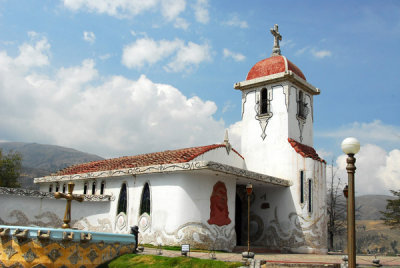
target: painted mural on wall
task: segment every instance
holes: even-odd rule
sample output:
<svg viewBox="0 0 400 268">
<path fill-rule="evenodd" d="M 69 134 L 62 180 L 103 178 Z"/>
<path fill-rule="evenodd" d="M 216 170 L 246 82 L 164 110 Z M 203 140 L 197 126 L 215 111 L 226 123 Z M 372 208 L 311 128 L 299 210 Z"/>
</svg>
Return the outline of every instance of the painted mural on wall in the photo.
<svg viewBox="0 0 400 268">
<path fill-rule="evenodd" d="M 228 201 L 227 196 L 227 190 L 225 184 L 219 181 L 214 185 L 212 194 L 210 198 L 210 218 L 208 221 L 209 224 L 214 224 L 220 226 L 222 226 L 227 225 L 231 223 L 231 219 L 229 217 L 229 212 L 227 202 Z"/>
<path fill-rule="evenodd" d="M 224 250 L 231 251 L 236 245 L 236 235 L 234 226 L 230 225 L 220 227 L 216 225 L 209 225 L 197 222 L 188 222 L 178 227 L 175 231 L 169 232 L 165 230 L 149 231 L 139 233 L 139 244 L 168 245 L 174 245 L 178 246 L 182 244 L 190 244 L 192 248 L 204 249 L 211 250 L 211 249 L 218 250 Z"/>
</svg>

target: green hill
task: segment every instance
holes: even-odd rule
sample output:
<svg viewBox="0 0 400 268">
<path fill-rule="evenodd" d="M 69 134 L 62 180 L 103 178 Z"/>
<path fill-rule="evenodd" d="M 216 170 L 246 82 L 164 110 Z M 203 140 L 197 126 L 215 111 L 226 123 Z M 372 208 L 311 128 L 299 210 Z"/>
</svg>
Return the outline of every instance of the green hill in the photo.
<svg viewBox="0 0 400 268">
<path fill-rule="evenodd" d="M 33 178 L 38 177 L 45 176 L 64 168 L 76 164 L 100 160 L 104 159 L 102 157 L 92 154 L 81 152 L 77 150 L 60 146 L 39 144 L 35 143 L 11 142 L 0 142 L 0 147 L 5 152 L 13 151 L 21 153 L 23 157 L 22 164 L 22 173 L 19 181 L 23 188 L 38 189 L 38 187 L 33 184 Z"/>
</svg>

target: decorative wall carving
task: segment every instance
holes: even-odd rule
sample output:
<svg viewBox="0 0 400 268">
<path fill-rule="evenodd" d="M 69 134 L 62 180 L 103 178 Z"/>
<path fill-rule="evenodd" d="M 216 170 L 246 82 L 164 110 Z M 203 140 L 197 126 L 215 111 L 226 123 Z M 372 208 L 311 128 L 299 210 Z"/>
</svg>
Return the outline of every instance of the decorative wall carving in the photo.
<svg viewBox="0 0 400 268">
<path fill-rule="evenodd" d="M 31 220 L 26 214 L 19 210 L 12 210 L 7 217 L 8 221 L 0 218 L 0 225 L 19 226 L 35 226 L 44 227 L 59 228 L 63 223 L 63 219 L 60 218 L 54 213 L 47 211 L 38 215 L 34 216 L 35 220 Z M 75 228 L 82 230 L 84 229 L 86 230 L 102 232 L 112 232 L 112 226 L 110 221 L 108 218 L 102 219 L 97 219 L 99 225 L 91 225 L 87 219 L 84 218 L 79 220 L 71 220 L 70 224 Z"/>
<path fill-rule="evenodd" d="M 127 216 L 124 212 L 120 212 L 116 217 L 115 224 L 115 228 L 117 232 L 117 233 L 126 232 L 127 230 Z"/>
<path fill-rule="evenodd" d="M 327 245 L 321 245 L 321 241 L 326 241 L 326 232 L 321 227 L 325 224 L 324 220 L 325 218 L 323 214 L 315 220 L 311 220 L 303 217 L 294 212 L 290 213 L 286 222 L 279 222 L 277 215 L 277 207 L 275 207 L 274 214 L 274 219 L 269 222 L 265 234 L 262 239 L 264 245 L 274 249 L 286 250 L 289 251 L 293 249 L 305 246 L 318 249 L 325 248 Z"/>
<path fill-rule="evenodd" d="M 82 218 L 84 219 L 81 219 L 74 224 L 73 223 L 73 227 L 78 229 L 81 230 L 86 230 L 96 232 L 113 232 L 112 228 L 112 224 L 110 220 L 111 219 L 105 218 L 101 219 L 97 219 L 97 225 L 91 225 L 87 218 Z"/>
<path fill-rule="evenodd" d="M 308 98 L 309 102 L 308 102 L 310 106 L 311 111 L 311 115 L 312 121 L 313 123 L 313 103 L 312 98 L 314 97 L 310 96 L 312 95 L 306 94 L 306 98 Z"/>
<path fill-rule="evenodd" d="M 243 119 L 244 112 L 245 108 L 245 104 L 247 100 L 247 95 L 252 92 L 255 92 L 255 90 L 251 90 L 246 92 L 242 91 L 242 111 L 241 118 Z"/>
<path fill-rule="evenodd" d="M 283 92 L 285 96 L 285 103 L 287 111 L 288 113 L 289 111 L 289 105 L 290 95 L 290 91 L 291 91 L 289 86 L 287 84 L 286 86 L 282 86 Z"/>
<path fill-rule="evenodd" d="M 60 227 L 63 223 L 63 219 L 59 218 L 56 214 L 48 211 L 35 216 L 33 217 L 37 220 L 31 220 L 26 214 L 19 210 L 12 210 L 7 217 L 10 221 L 5 221 L 4 219 L 0 218 L 0 224 L 6 225 L 21 226 L 29 226 L 52 227 L 57 228 Z M 71 224 L 75 223 L 77 221 L 75 220 L 71 220 Z M 12 219 L 14 218 L 15 220 Z"/>
<path fill-rule="evenodd" d="M 189 222 L 180 226 L 174 232 L 167 232 L 166 230 L 150 232 L 150 230 L 139 233 L 139 242 L 143 244 L 149 243 L 150 244 L 174 245 L 189 244 L 194 248 L 204 249 L 227 250 L 231 250 L 235 247 L 236 241 L 236 235 L 234 226 L 229 225 L 220 227 L 216 225 L 208 225 L 197 222 Z"/>
<path fill-rule="evenodd" d="M 227 225 L 231 223 L 231 219 L 229 217 L 229 212 L 227 202 L 227 191 L 226 187 L 224 183 L 220 181 L 219 181 L 214 185 L 212 194 L 210 198 L 210 218 L 208 221 L 209 224 L 215 224 L 219 226 Z"/>
<path fill-rule="evenodd" d="M 145 213 L 143 213 L 140 217 L 138 222 L 139 224 L 139 230 L 142 232 L 147 230 L 151 225 L 151 219 L 149 214 Z"/>
</svg>

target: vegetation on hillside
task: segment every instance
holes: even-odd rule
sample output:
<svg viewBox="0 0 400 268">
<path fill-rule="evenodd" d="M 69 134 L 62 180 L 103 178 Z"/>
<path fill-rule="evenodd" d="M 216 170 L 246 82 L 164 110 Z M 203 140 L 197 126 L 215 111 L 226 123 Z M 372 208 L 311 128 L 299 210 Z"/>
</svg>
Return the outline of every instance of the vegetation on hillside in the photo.
<svg viewBox="0 0 400 268">
<path fill-rule="evenodd" d="M 384 223 L 392 228 L 399 228 L 400 230 L 400 190 L 398 191 L 391 190 L 392 194 L 397 198 L 392 200 L 390 199 L 387 200 L 386 210 L 381 212 L 382 214 L 382 218 L 380 219 L 384 220 Z"/>
<path fill-rule="evenodd" d="M 400 250 L 400 245 L 398 245 L 398 241 L 400 241 L 400 229 L 392 229 L 385 225 L 383 221 L 379 220 L 360 220 L 356 222 L 356 248 L 357 254 L 375 254 L 394 255 L 399 254 Z M 341 235 L 335 237 L 334 244 L 334 251 L 340 251 L 345 252 L 346 250 L 347 233 L 345 232 Z"/>
<path fill-rule="evenodd" d="M 163 267 L 202 268 L 211 267 L 216 268 L 235 267 L 239 267 L 243 265 L 239 262 L 227 262 L 212 260 L 203 259 L 188 257 L 168 257 L 152 255 L 146 255 L 126 254 L 115 259 L 107 263 L 100 266 L 99 267 L 121 268 L 128 267 L 142 268 L 149 267 L 159 268 Z"/>
<path fill-rule="evenodd" d="M 20 153 L 16 152 L 3 153 L 3 152 L 0 148 L 0 187 L 9 187 L 11 188 L 20 187 L 19 182 L 18 184 L 17 180 L 20 175 L 20 173 L 22 165 L 21 166 L 22 157 Z"/>
</svg>

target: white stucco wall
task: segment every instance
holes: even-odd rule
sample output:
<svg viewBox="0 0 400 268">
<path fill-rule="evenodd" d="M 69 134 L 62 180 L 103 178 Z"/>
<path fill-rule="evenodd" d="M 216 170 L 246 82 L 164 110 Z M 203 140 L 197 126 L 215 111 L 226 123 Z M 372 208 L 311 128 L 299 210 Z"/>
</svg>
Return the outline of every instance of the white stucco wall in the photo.
<svg viewBox="0 0 400 268">
<path fill-rule="evenodd" d="M 235 152 L 233 150 L 227 151 L 226 147 L 221 147 L 214 149 L 207 152 L 193 159 L 192 161 L 211 161 L 232 166 L 239 168 L 243 168 L 245 167 L 245 163 L 244 159 Z"/>
<path fill-rule="evenodd" d="M 138 176 L 137 179 L 137 184 L 143 186 L 146 182 L 150 182 L 151 200 L 150 227 L 144 230 L 138 221 L 141 234 L 141 239 L 142 243 L 178 245 L 187 242 L 194 246 L 208 249 L 214 246 L 220 249 L 231 250 L 235 245 L 234 221 L 235 217 L 235 201 L 236 183 L 234 178 L 222 175 L 215 175 L 208 171 L 192 171 L 178 173 Z M 210 199 L 214 185 L 219 181 L 223 182 L 227 189 L 229 217 L 232 223 L 221 227 L 216 225 L 207 223 L 210 216 Z M 140 204 L 133 204 L 139 212 Z"/>
<path fill-rule="evenodd" d="M 66 200 L 62 199 L 58 200 L 54 199 L 43 198 L 4 194 L 0 194 L 0 220 L 3 224 L 25 226 L 42 226 L 60 228 L 62 224 L 66 207 Z M 109 219 L 110 201 L 92 202 L 89 201 L 80 203 L 72 200 L 71 217 L 71 225 L 79 229 L 103 232 L 112 232 L 112 223 Z"/>
</svg>

